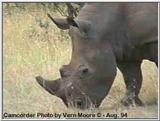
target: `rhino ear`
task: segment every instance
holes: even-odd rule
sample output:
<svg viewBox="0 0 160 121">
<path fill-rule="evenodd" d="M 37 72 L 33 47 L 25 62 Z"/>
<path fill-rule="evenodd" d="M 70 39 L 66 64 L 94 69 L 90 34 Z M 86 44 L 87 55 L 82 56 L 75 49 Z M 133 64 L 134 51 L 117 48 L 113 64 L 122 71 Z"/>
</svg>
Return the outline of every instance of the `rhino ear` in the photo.
<svg viewBox="0 0 160 121">
<path fill-rule="evenodd" d="M 40 76 L 37 76 L 36 79 L 39 84 L 47 91 L 51 94 L 54 95 L 56 95 L 56 93 L 59 89 L 60 85 L 60 79 L 55 80 L 53 81 L 49 81 L 44 79 Z"/>
<path fill-rule="evenodd" d="M 73 26 L 78 27 L 78 26 L 74 20 L 75 19 L 71 17 L 61 18 L 52 18 L 50 14 L 47 14 L 48 16 L 53 22 L 54 23 L 58 26 L 57 27 L 64 30 L 69 29 L 70 26 Z"/>
</svg>

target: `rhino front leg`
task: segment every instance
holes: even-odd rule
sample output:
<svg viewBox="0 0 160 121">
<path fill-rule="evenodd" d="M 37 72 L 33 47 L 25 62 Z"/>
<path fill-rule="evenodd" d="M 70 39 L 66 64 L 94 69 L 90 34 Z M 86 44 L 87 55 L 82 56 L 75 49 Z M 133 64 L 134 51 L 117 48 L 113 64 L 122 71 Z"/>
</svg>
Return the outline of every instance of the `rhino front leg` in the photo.
<svg viewBox="0 0 160 121">
<path fill-rule="evenodd" d="M 126 62 L 122 63 L 119 63 L 118 66 L 121 71 L 123 75 L 126 86 L 126 90 L 127 89 L 125 97 L 121 101 L 124 106 L 128 106 L 130 105 L 135 106 L 133 105 L 139 106 L 143 106 L 143 104 L 141 100 L 139 99 L 138 95 L 140 91 L 142 83 L 142 79 L 141 66 L 141 62 Z"/>
</svg>

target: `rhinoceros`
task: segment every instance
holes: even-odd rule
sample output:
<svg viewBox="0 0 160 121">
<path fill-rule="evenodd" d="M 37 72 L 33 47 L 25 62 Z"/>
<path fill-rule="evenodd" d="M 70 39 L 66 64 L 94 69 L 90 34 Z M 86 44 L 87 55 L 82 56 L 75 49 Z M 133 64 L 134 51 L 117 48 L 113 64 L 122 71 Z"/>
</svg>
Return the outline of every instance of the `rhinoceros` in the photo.
<svg viewBox="0 0 160 121">
<path fill-rule="evenodd" d="M 107 95 L 112 85 L 116 75 L 117 67 L 119 68 L 123 75 L 126 86 L 126 93 L 124 97 L 121 101 L 123 105 L 128 106 L 134 105 L 141 106 L 143 105 L 143 103 L 138 96 L 142 85 L 142 78 L 141 65 L 143 58 L 154 62 L 158 66 L 158 7 L 157 3 L 88 3 L 83 6 L 76 18 L 71 17 L 61 18 L 55 18 L 48 14 L 49 17 L 57 27 L 63 30 L 68 30 L 70 36 L 72 40 L 72 55 L 70 63 L 68 65 L 64 65 L 60 68 L 60 72 L 61 78 L 54 80 L 47 80 L 40 76 L 36 77 L 37 82 L 46 90 L 50 93 L 62 99 L 64 103 L 67 107 L 73 107 L 83 109 L 87 109 L 91 107 L 98 108 L 103 100 Z"/>
</svg>

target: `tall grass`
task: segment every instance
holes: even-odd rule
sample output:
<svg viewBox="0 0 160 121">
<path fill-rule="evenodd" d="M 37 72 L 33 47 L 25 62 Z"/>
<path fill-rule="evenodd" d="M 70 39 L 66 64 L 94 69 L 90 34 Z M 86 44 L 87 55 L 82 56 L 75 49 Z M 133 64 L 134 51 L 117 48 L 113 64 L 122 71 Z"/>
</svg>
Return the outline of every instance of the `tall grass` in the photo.
<svg viewBox="0 0 160 121">
<path fill-rule="evenodd" d="M 46 12 L 52 13 L 52 16 L 60 16 L 60 14 L 49 9 L 45 10 L 40 8 L 28 7 L 29 9 L 22 10 L 15 8 L 10 8 L 10 13 L 5 7 L 3 10 L 3 65 L 4 68 L 3 73 L 3 112 L 14 113 L 28 112 L 32 113 L 41 112 L 48 112 L 52 113 L 57 112 L 57 113 L 64 112 L 76 112 L 80 110 L 73 109 L 67 109 L 61 100 L 58 98 L 49 94 L 45 91 L 37 84 L 35 80 L 35 76 L 40 75 L 48 79 L 55 79 L 59 77 L 59 73 L 58 71 L 61 66 L 69 63 L 71 56 L 71 40 L 66 31 L 62 31 L 57 28 L 46 16 Z M 142 65 L 143 75 L 143 84 L 142 89 L 140 93 L 140 97 L 143 101 L 147 107 L 136 107 L 129 109 L 124 108 L 120 103 L 120 99 L 124 96 L 125 91 L 125 87 L 122 75 L 119 70 L 111 90 L 108 96 L 104 100 L 102 104 L 99 109 L 89 110 L 84 111 L 87 112 L 108 112 L 112 113 L 127 112 L 129 117 L 157 117 L 157 69 L 154 63 L 148 61 L 144 61 Z"/>
</svg>

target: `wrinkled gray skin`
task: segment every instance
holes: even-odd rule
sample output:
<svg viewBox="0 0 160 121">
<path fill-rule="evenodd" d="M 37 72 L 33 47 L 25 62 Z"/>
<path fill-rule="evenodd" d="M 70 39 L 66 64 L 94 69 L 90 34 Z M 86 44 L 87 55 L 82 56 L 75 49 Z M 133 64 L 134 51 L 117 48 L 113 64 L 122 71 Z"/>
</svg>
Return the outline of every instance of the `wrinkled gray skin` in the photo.
<svg viewBox="0 0 160 121">
<path fill-rule="evenodd" d="M 39 84 L 46 90 L 50 93 L 59 97 L 60 97 L 67 106 L 71 106 L 82 109 L 90 108 L 91 106 L 98 107 L 101 103 L 108 93 L 111 87 L 116 75 L 116 67 L 118 66 L 122 73 L 125 81 L 126 87 L 126 95 L 122 100 L 122 104 L 126 106 L 133 105 L 143 105 L 142 101 L 139 99 L 138 95 L 140 91 L 142 82 L 142 75 L 140 66 L 143 59 L 147 59 L 156 63 L 158 67 L 158 52 L 157 39 L 158 33 L 157 24 L 158 20 L 157 5 L 156 3 L 91 3 L 85 5 L 81 10 L 79 14 L 76 19 L 70 18 L 53 18 L 49 15 L 52 20 L 59 28 L 64 30 L 69 29 L 69 34 L 72 40 L 72 57 L 70 63 L 67 65 L 62 66 L 60 70 L 61 78 L 53 81 L 46 80 L 39 76 L 36 78 Z"/>
</svg>

